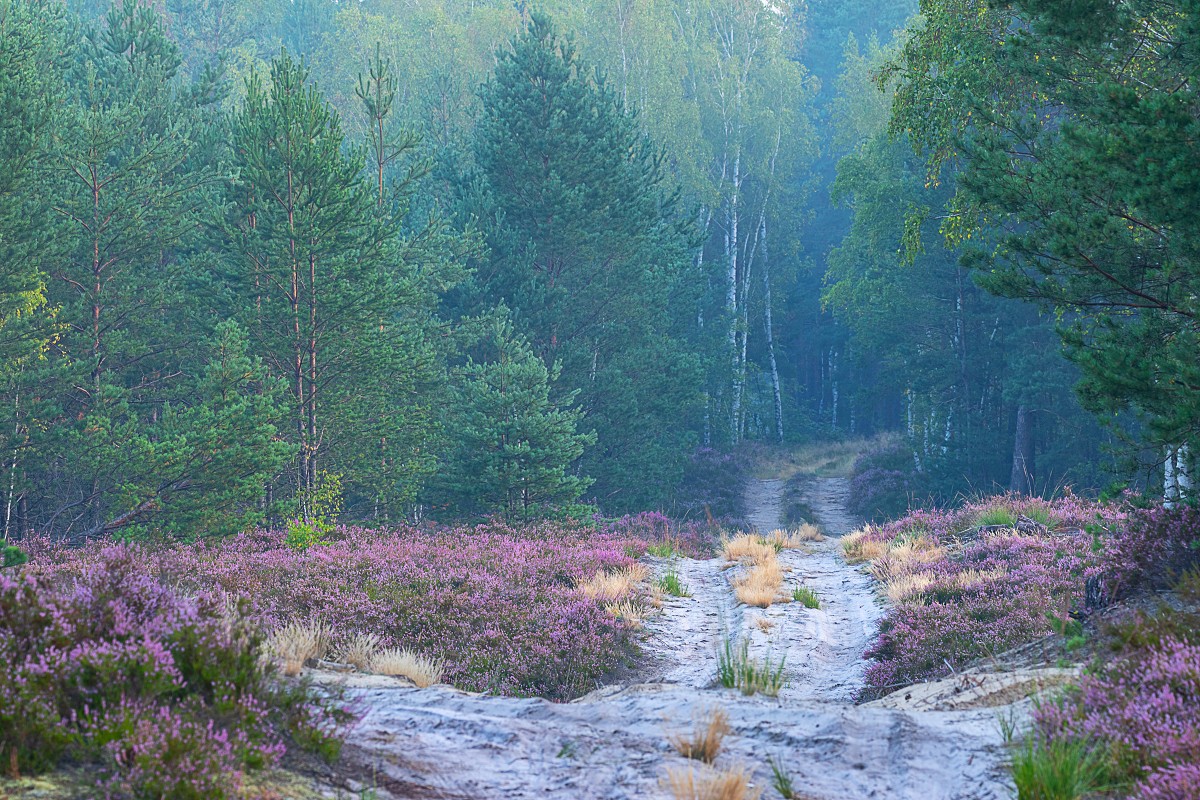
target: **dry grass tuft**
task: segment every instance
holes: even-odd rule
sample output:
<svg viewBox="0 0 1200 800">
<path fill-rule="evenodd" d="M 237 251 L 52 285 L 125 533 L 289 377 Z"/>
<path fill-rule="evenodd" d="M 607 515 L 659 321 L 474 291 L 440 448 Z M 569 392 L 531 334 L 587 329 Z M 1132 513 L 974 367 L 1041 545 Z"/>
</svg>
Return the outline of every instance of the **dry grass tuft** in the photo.
<svg viewBox="0 0 1200 800">
<path fill-rule="evenodd" d="M 718 755 L 724 738 L 730 731 L 727 714 L 718 706 L 705 711 L 696 713 L 692 732 L 690 736 L 686 734 L 676 734 L 669 736 L 670 743 L 684 757 L 697 760 L 710 765 L 714 763 Z"/>
<path fill-rule="evenodd" d="M 372 659 L 370 665 L 371 671 L 383 675 L 404 677 L 411 681 L 419 688 L 425 688 L 440 682 L 444 673 L 444 662 L 440 659 L 436 659 L 418 654 L 406 648 L 393 648 L 377 652 Z"/>
<path fill-rule="evenodd" d="M 772 628 L 774 627 L 775 623 L 766 617 L 758 617 L 755 622 L 756 626 L 765 633 L 769 633 Z"/>
<path fill-rule="evenodd" d="M 928 573 L 912 573 L 893 577 L 885 583 L 885 593 L 893 603 L 898 604 L 910 599 L 919 599 L 925 590 L 935 582 L 935 577 Z"/>
<path fill-rule="evenodd" d="M 316 619 L 309 621 L 292 621 L 274 631 L 267 639 L 266 644 L 268 653 L 281 664 L 284 675 L 291 676 L 298 675 L 307 661 L 311 659 L 323 659 L 328 652 L 332 633 L 323 621 Z"/>
<path fill-rule="evenodd" d="M 644 585 L 650 576 L 650 569 L 644 564 L 636 563 L 627 567 L 612 571 L 601 571 L 587 579 L 577 581 L 577 587 L 586 597 L 605 603 L 614 603 L 627 597 L 640 587 Z"/>
<path fill-rule="evenodd" d="M 770 562 L 753 566 L 748 574 L 734 581 L 735 594 L 738 600 L 748 605 L 764 608 L 769 607 L 779 596 L 784 577 L 782 569 L 777 560 L 772 559 Z"/>
<path fill-rule="evenodd" d="M 629 566 L 622 568 L 618 572 L 628 575 L 632 584 L 639 584 L 644 583 L 650 578 L 651 570 L 647 565 L 637 562 Z"/>
<path fill-rule="evenodd" d="M 640 629 L 648 613 L 646 608 L 639 603 L 632 600 L 627 599 L 616 602 L 605 604 L 605 611 L 630 628 Z"/>
<path fill-rule="evenodd" d="M 635 582 L 629 572 L 622 570 L 612 572 L 602 571 L 598 572 L 589 579 L 578 581 L 577 587 L 586 597 L 606 603 L 616 602 L 626 597 L 632 592 Z"/>
<path fill-rule="evenodd" d="M 855 562 L 863 560 L 862 551 L 866 538 L 871 532 L 871 526 L 866 526 L 843 536 L 840 540 L 840 545 L 844 554 L 848 561 Z"/>
<path fill-rule="evenodd" d="M 338 662 L 352 665 L 361 670 L 369 670 L 371 662 L 379 648 L 380 640 L 378 636 L 368 633 L 359 633 L 349 640 L 338 652 Z"/>
<path fill-rule="evenodd" d="M 817 526 L 810 523 L 805 523 L 796 530 L 791 533 L 792 547 L 796 546 L 795 543 L 812 541 L 817 542 L 825 541 L 826 538 Z"/>
<path fill-rule="evenodd" d="M 957 573 L 954 577 L 954 585 L 959 588 L 966 589 L 993 580 L 1005 577 L 1009 572 L 1003 568 L 996 568 L 989 570 L 980 570 L 972 568 Z"/>
<path fill-rule="evenodd" d="M 724 557 L 729 561 L 742 561 L 755 564 L 774 561 L 776 552 L 773 546 L 764 542 L 761 537 L 750 534 L 740 534 L 732 539 L 723 539 L 722 546 Z"/>
<path fill-rule="evenodd" d="M 759 800 L 762 796 L 762 788 L 751 788 L 751 775 L 742 765 L 720 770 L 704 767 L 698 769 L 694 766 L 668 768 L 667 773 L 666 784 L 674 800 Z"/>
<path fill-rule="evenodd" d="M 929 537 L 921 536 L 913 539 L 894 542 L 887 546 L 885 552 L 877 558 L 872 559 L 871 572 L 880 581 L 887 582 L 893 579 L 916 571 L 919 567 L 944 560 L 946 553 L 945 548 L 937 544 Z"/>
</svg>

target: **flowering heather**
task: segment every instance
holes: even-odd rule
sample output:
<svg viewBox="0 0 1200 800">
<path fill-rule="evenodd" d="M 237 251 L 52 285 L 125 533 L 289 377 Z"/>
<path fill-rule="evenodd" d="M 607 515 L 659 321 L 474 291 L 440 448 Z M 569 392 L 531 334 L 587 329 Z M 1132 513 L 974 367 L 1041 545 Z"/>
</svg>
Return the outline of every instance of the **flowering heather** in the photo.
<svg viewBox="0 0 1200 800">
<path fill-rule="evenodd" d="M 868 693 L 879 693 L 891 687 L 942 676 L 972 660 L 1003 651 L 1032 640 L 1064 624 L 1070 612 L 1084 608 L 1088 581 L 1103 576 L 1108 566 L 1106 544 L 1125 523 L 1126 515 L 1119 510 L 1070 496 L 1055 501 L 1005 496 L 951 510 L 920 510 L 882 526 L 873 526 L 845 542 L 848 555 L 871 554 L 876 575 L 919 586 L 889 610 L 867 655 L 876 661 L 867 669 Z M 1003 519 L 1013 527 L 988 523 Z"/>
<path fill-rule="evenodd" d="M 1200 646 L 1169 638 L 1147 648 L 1134 650 L 1102 667 L 1097 673 L 1084 676 L 1079 686 L 1059 702 L 1042 706 L 1035 715 L 1039 730 L 1047 740 L 1084 741 L 1105 749 L 1116 776 L 1134 785 L 1133 797 L 1178 800 L 1200 796 L 1200 770 L 1196 770 L 1200 760 Z"/>
<path fill-rule="evenodd" d="M 256 616 L 268 630 L 292 620 L 322 619 L 332 630 L 335 652 L 361 633 L 377 636 L 379 648 L 405 648 L 445 662 L 444 680 L 467 690 L 568 700 L 594 688 L 597 680 L 626 657 L 631 646 L 627 627 L 576 588 L 578 582 L 599 572 L 629 566 L 657 536 L 669 533 L 686 543 L 692 534 L 629 518 L 607 531 L 549 523 L 518 530 L 497 522 L 471 528 L 381 531 L 350 527 L 336 529 L 329 543 L 298 551 L 285 545 L 286 532 L 262 531 L 158 551 L 136 550 L 142 570 L 194 591 L 218 590 L 253 599 Z M 50 560 L 58 571 L 76 573 L 96 558 L 96 547 L 35 554 L 35 564 Z"/>
<path fill-rule="evenodd" d="M 680 522 L 672 519 L 660 512 L 643 512 L 638 514 L 624 516 L 609 523 L 606 528 L 610 535 L 628 538 L 636 542 L 658 542 L 671 544 L 677 553 L 689 558 L 706 559 L 712 557 L 717 544 L 717 538 L 708 522 Z"/>
<path fill-rule="evenodd" d="M 328 744 L 339 722 L 347 719 L 341 710 L 310 697 L 306 690 L 281 686 L 259 662 L 259 638 L 241 608 L 218 592 L 181 593 L 145 569 L 144 552 L 131 547 L 96 544 L 66 570 L 48 561 L 25 568 L 22 573 L 0 572 L 0 698 L 0 754 L 9 773 L 50 770 L 63 758 L 102 764 L 101 788 L 108 797 L 223 798 L 237 791 L 243 770 L 276 764 L 289 740 Z"/>
</svg>

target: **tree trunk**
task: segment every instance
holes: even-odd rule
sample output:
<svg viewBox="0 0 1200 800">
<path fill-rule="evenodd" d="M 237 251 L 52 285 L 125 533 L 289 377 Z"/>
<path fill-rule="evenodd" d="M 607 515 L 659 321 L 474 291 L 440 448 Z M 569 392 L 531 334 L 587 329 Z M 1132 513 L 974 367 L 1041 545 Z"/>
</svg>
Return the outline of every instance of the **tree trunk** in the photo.
<svg viewBox="0 0 1200 800">
<path fill-rule="evenodd" d="M 1187 462 L 1188 452 L 1187 444 L 1176 447 L 1168 446 L 1166 460 L 1164 464 L 1164 506 L 1168 508 L 1174 508 L 1190 494 L 1190 476 Z"/>
<path fill-rule="evenodd" d="M 767 224 L 765 216 L 761 221 L 764 303 L 765 307 L 764 322 L 767 349 L 773 389 L 777 440 L 782 444 L 784 437 L 781 389 L 775 349 L 773 326 L 772 303 L 769 254 L 767 243 Z"/>
<path fill-rule="evenodd" d="M 1018 408 L 1009 491 L 1026 495 L 1032 494 L 1033 488 L 1034 465 L 1033 415 L 1026 405 L 1022 404 Z"/>
<path fill-rule="evenodd" d="M 728 275 L 727 300 L 727 309 L 730 316 L 729 324 L 730 356 L 732 364 L 732 396 L 730 426 L 732 443 L 737 444 L 740 440 L 740 423 L 742 395 L 742 376 L 740 350 L 738 343 L 738 323 L 740 316 L 740 305 L 745 299 L 738 296 L 738 232 L 740 189 L 740 151 L 734 158 L 733 190 L 729 202 L 729 223 L 727 243 Z"/>
</svg>

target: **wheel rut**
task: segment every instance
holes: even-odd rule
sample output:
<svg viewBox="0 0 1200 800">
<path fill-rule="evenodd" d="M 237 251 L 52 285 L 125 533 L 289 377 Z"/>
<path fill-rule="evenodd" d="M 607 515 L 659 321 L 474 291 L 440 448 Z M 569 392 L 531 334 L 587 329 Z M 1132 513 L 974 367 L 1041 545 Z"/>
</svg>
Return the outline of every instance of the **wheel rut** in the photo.
<svg viewBox="0 0 1200 800">
<path fill-rule="evenodd" d="M 1004 752 L 995 711 L 918 712 L 852 704 L 863 683 L 864 654 L 883 611 L 869 576 L 844 562 L 836 539 L 854 526 L 845 502 L 849 488 L 843 479 L 816 479 L 807 486 L 808 502 L 830 537 L 778 554 L 789 586 L 807 585 L 822 601 L 818 610 L 787 602 L 759 610 L 736 603 L 730 578 L 737 571 L 721 559 L 646 559 L 658 573 L 671 566 L 692 596 L 666 599 L 662 613 L 646 621 L 643 663 L 632 683 L 604 687 L 572 703 L 556 704 L 544 700 L 478 696 L 442 687 L 418 690 L 378 676 L 348 676 L 347 687 L 370 711 L 348 739 L 347 750 L 355 762 L 380 774 L 376 796 L 398 798 L 386 786 L 424 786 L 424 797 L 570 798 L 616 800 L 671 797 L 662 784 L 668 766 L 688 767 L 667 741 L 669 734 L 689 730 L 694 717 L 718 706 L 728 714 L 731 728 L 717 765 L 741 764 L 752 772 L 756 786 L 771 787 L 770 757 L 787 767 L 797 789 L 813 800 L 860 800 L 864 798 L 911 798 L 915 800 L 997 800 L 1014 795 L 1003 768 Z M 726 636 L 747 640 L 751 658 L 784 660 L 787 683 L 777 697 L 745 696 L 716 684 L 717 651 Z M 746 488 L 750 524 L 763 534 L 779 526 L 784 481 L 752 481 Z M 763 797 L 778 797 L 769 787 Z"/>
</svg>

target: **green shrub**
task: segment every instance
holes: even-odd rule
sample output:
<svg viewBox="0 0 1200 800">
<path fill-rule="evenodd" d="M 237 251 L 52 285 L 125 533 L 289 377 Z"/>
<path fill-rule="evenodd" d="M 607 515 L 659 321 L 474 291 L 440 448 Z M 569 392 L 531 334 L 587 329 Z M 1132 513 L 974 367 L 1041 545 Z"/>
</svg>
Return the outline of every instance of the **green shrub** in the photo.
<svg viewBox="0 0 1200 800">
<path fill-rule="evenodd" d="M 287 544 L 294 549 L 304 550 L 315 545 L 327 545 L 342 510 L 342 475 L 321 470 L 317 474 L 313 487 L 299 493 L 296 502 L 296 517 L 287 523 Z"/>
</svg>

